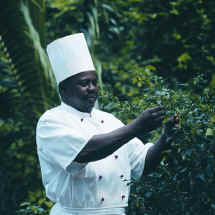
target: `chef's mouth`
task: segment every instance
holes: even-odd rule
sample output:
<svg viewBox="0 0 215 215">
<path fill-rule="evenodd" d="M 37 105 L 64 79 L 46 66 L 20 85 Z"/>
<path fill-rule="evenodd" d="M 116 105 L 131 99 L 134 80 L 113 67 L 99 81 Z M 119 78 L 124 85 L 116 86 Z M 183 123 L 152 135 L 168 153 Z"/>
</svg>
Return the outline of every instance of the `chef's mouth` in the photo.
<svg viewBox="0 0 215 215">
<path fill-rule="evenodd" d="M 91 103 L 95 103 L 95 102 L 97 98 L 97 96 L 89 96 L 91 97 L 87 97 L 87 100 Z"/>
<path fill-rule="evenodd" d="M 90 98 L 94 99 L 97 99 L 97 95 L 95 94 L 89 94 L 88 93 L 87 98 L 92 99 Z"/>
</svg>

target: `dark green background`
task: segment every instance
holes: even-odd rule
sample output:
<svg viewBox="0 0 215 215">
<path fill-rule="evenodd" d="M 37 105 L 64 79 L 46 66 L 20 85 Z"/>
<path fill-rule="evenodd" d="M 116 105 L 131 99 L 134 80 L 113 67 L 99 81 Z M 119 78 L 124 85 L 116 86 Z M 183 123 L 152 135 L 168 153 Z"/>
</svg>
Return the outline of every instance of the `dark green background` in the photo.
<svg viewBox="0 0 215 215">
<path fill-rule="evenodd" d="M 126 123 L 138 116 L 144 109 L 157 105 L 164 105 L 166 109 L 166 119 L 177 112 L 180 119 L 180 130 L 174 142 L 171 150 L 165 152 L 164 160 L 154 173 L 144 177 L 140 182 L 132 181 L 132 191 L 128 211 L 129 215 L 141 214 L 150 215 L 190 215 L 215 214 L 215 140 L 214 136 L 215 112 L 214 96 L 215 78 L 214 72 L 215 58 L 215 0 L 209 0 L 102 0 L 28 0 L 9 0 L 1 2 L 0 25 L 0 161 L 0 214 L 8 215 L 19 214 L 47 214 L 52 203 L 47 200 L 42 186 L 39 165 L 36 154 L 35 131 L 37 120 L 44 111 L 60 103 L 57 93 L 55 83 L 45 51 L 46 45 L 54 39 L 73 33 L 83 32 L 87 38 L 88 43 L 100 80 L 100 90 L 99 105 L 101 109 L 112 113 Z M 144 134 L 142 138 L 144 142 L 156 140 L 160 133 L 160 129 L 149 134 Z"/>
</svg>

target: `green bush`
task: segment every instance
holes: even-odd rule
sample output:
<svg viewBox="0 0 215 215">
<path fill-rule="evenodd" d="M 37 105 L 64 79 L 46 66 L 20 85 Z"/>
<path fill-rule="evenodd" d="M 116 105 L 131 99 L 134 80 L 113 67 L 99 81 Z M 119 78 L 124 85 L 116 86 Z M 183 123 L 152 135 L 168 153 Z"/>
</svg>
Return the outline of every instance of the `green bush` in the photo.
<svg viewBox="0 0 215 215">
<path fill-rule="evenodd" d="M 22 215 L 35 215 L 33 214 L 42 215 L 47 215 L 49 214 L 48 210 L 46 210 L 42 207 L 29 202 L 24 202 L 20 205 L 20 209 L 17 212 L 17 214 Z"/>
<path fill-rule="evenodd" d="M 215 163 L 215 159 L 214 154 L 215 150 L 214 141 L 215 110 L 214 99 L 214 95 L 209 88 L 202 89 L 202 95 L 193 93 L 190 89 L 190 85 L 194 86 L 199 84 L 196 80 L 202 77 L 195 77 L 189 85 L 174 83 L 177 88 L 173 89 L 167 88 L 168 84 L 161 78 L 154 75 L 149 71 L 142 72 L 142 69 L 134 68 L 137 69 L 134 78 L 137 77 L 133 86 L 130 84 L 126 87 L 126 83 L 133 81 L 132 77 L 125 74 L 118 74 L 119 81 L 113 86 L 109 87 L 109 92 L 101 97 L 101 108 L 107 111 L 112 112 L 125 123 L 128 122 L 140 114 L 146 108 L 158 105 L 164 105 L 166 109 L 166 119 L 175 113 L 178 113 L 180 120 L 180 129 L 172 145 L 171 149 L 164 153 L 164 159 L 154 173 L 143 177 L 141 181 L 137 182 L 133 182 L 132 190 L 128 212 L 129 215 L 143 214 L 151 215 L 152 214 L 170 214 L 179 215 L 184 214 L 188 215 L 195 214 L 215 214 L 215 191 L 214 187 L 215 179 L 214 167 Z M 143 142 L 155 141 L 159 136 L 161 130 L 159 129 L 147 135 L 143 135 Z M 121 92 L 122 101 L 114 96 L 114 91 Z M 123 75 L 128 78 L 122 80 Z M 119 91 L 125 87 L 125 91 Z"/>
<path fill-rule="evenodd" d="M 99 98 L 100 108 L 112 113 L 126 123 L 138 116 L 146 108 L 157 105 L 164 105 L 166 109 L 166 119 L 177 111 L 180 118 L 180 130 L 170 150 L 166 151 L 163 161 L 154 173 L 144 177 L 140 182 L 133 182 L 128 214 L 177 214 L 215 214 L 214 177 L 214 132 L 215 115 L 214 94 L 215 81 L 214 68 L 215 63 L 214 52 L 214 24 L 215 0 L 190 0 L 160 1 L 144 0 L 105 0 L 101 1 L 93 0 L 71 1 L 57 0 L 29 1 L 29 15 L 26 21 L 20 11 L 20 0 L 15 3 L 11 0 L 2 2 L 0 46 L 0 75 L 1 79 L 0 88 L 1 111 L 0 122 L 1 161 L 2 167 L 0 172 L 1 178 L 0 193 L 2 197 L 0 205 L 2 213 L 11 215 L 22 201 L 26 201 L 16 213 L 21 214 L 47 214 L 51 203 L 43 198 L 39 165 L 36 155 L 35 134 L 36 121 L 43 111 L 58 102 L 57 96 L 48 79 L 49 73 L 45 73 L 44 66 L 47 59 L 40 62 L 40 57 L 45 54 L 41 51 L 40 42 L 45 46 L 45 40 L 50 41 L 64 35 L 81 31 L 86 34 L 94 58 L 97 62 L 102 62 L 103 68 L 104 90 Z M 154 141 L 158 138 L 161 130 L 142 135 L 143 142 Z M 26 24 L 31 19 L 30 25 L 31 35 Z M 45 24 L 47 28 L 47 38 L 45 38 Z M 44 11 L 48 12 L 46 21 Z"/>
</svg>

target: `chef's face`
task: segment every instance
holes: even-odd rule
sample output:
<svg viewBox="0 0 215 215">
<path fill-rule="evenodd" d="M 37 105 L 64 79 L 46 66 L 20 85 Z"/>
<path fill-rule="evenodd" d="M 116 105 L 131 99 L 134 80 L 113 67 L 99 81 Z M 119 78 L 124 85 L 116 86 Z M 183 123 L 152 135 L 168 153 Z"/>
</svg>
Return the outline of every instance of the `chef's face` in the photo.
<svg viewBox="0 0 215 215">
<path fill-rule="evenodd" d="M 86 112 L 90 113 L 96 101 L 98 94 L 98 87 L 97 82 L 98 80 L 97 75 L 95 71 L 86 71 L 88 72 L 83 72 L 73 76 L 70 78 L 66 80 L 66 85 L 64 91 L 66 95 L 66 103 L 77 109 L 82 112 Z"/>
</svg>

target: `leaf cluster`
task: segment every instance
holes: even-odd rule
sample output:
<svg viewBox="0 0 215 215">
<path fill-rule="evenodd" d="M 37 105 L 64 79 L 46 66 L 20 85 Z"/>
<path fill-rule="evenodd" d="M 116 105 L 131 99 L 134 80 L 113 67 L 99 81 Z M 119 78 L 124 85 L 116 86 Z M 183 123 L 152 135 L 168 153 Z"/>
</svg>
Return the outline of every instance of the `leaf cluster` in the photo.
<svg viewBox="0 0 215 215">
<path fill-rule="evenodd" d="M 38 118 L 46 109 L 59 103 L 50 67 L 44 50 L 45 44 L 59 37 L 78 32 L 85 33 L 99 76 L 101 90 L 99 100 L 100 108 L 115 115 L 125 123 L 129 122 L 139 115 L 146 108 L 159 105 L 164 105 L 166 109 L 166 120 L 176 112 L 180 118 L 180 131 L 177 135 L 170 150 L 165 152 L 163 161 L 154 174 L 146 176 L 139 182 L 133 182 L 132 191 L 128 211 L 128 215 L 147 214 L 187 214 L 214 214 L 215 206 L 214 174 L 215 112 L 214 98 L 215 76 L 213 70 L 215 62 L 214 55 L 215 46 L 214 39 L 214 27 L 215 2 L 211 0 L 162 0 L 158 1 L 146 0 L 105 0 L 101 1 L 95 0 L 46 0 L 16 1 L 8 0 L 2 2 L 2 11 L 0 15 L 0 138 L 1 161 L 2 166 L 0 173 L 1 178 L 0 195 L 5 197 L 0 201 L 1 213 L 13 215 L 20 203 L 24 201 L 17 213 L 22 214 L 47 214 L 51 204 L 43 195 L 39 167 L 36 157 L 35 138 L 35 129 Z M 160 136 L 161 128 L 150 133 L 141 135 L 143 142 L 153 142 Z"/>
</svg>

